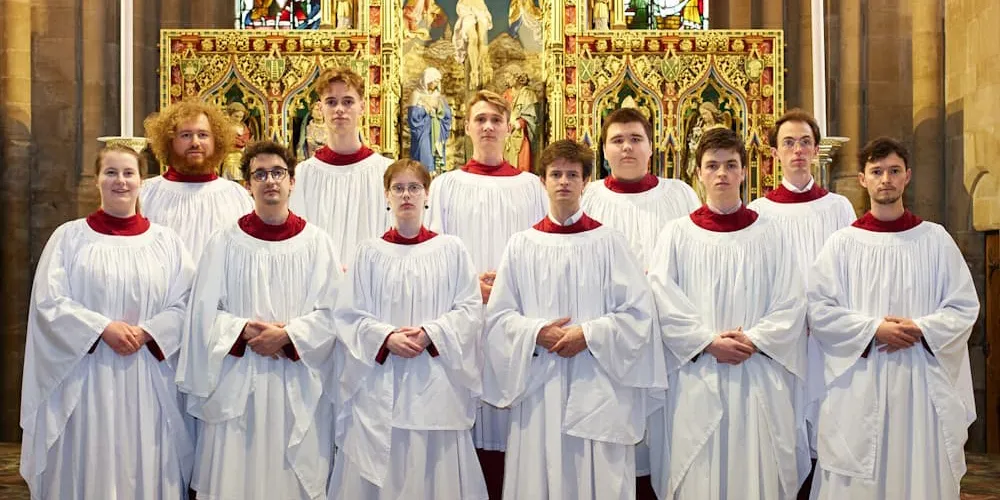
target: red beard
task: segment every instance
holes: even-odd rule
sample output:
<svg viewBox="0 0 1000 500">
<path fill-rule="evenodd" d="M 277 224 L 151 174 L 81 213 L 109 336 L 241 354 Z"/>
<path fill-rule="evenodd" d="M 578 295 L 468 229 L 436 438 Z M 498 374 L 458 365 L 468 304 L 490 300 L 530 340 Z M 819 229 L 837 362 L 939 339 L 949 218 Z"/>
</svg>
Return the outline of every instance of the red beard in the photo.
<svg viewBox="0 0 1000 500">
<path fill-rule="evenodd" d="M 205 156 L 199 164 L 192 164 L 188 162 L 186 157 L 177 155 L 172 152 L 169 165 L 182 174 L 191 175 L 197 175 L 218 174 L 220 165 L 212 162 L 214 158 L 210 156 Z"/>
</svg>

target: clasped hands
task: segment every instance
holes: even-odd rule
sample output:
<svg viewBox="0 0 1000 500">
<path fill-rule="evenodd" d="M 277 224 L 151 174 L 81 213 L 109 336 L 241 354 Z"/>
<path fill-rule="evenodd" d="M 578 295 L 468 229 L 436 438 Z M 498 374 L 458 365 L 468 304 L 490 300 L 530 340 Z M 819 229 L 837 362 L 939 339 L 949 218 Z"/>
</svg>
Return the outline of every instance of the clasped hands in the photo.
<svg viewBox="0 0 1000 500">
<path fill-rule="evenodd" d="M 286 330 L 285 329 L 285 323 L 277 322 L 272 323 L 255 320 L 250 320 L 246 324 L 241 335 L 247 342 L 247 346 L 258 355 L 270 357 L 276 359 L 285 357 L 282 347 L 291 342 Z"/>
<path fill-rule="evenodd" d="M 737 365 L 748 359 L 755 353 L 759 352 L 755 345 L 743 331 L 741 326 L 736 329 L 724 331 L 717 336 L 705 350 L 707 352 L 715 357 L 719 363 Z"/>
<path fill-rule="evenodd" d="M 919 342 L 923 336 L 922 330 L 911 319 L 893 316 L 886 316 L 877 329 L 875 336 L 881 345 L 878 350 L 889 353 L 908 348 Z"/>
<path fill-rule="evenodd" d="M 127 356 L 135 353 L 140 349 L 148 342 L 153 339 L 147 332 L 137 325 L 130 325 L 121 321 L 113 321 L 102 332 L 101 337 L 116 353 L 122 356 Z"/>
<path fill-rule="evenodd" d="M 405 358 L 413 358 L 421 354 L 431 342 L 423 327 L 405 326 L 393 330 L 388 336 L 385 341 L 385 347 L 393 354 Z"/>
<path fill-rule="evenodd" d="M 539 332 L 536 339 L 536 344 L 564 358 L 569 358 L 578 354 L 587 348 L 587 342 L 582 327 L 578 325 L 566 326 L 570 321 L 570 317 L 563 317 L 546 324 Z"/>
</svg>

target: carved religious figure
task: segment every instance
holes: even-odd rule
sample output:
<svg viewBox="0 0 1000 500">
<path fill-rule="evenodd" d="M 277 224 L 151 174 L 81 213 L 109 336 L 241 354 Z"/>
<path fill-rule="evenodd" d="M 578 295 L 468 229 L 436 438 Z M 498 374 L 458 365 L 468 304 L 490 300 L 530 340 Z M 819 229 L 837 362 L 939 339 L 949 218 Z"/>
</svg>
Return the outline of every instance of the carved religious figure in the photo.
<svg viewBox="0 0 1000 500">
<path fill-rule="evenodd" d="M 452 110 L 441 91 L 442 73 L 435 68 L 429 67 L 423 71 L 421 78 L 412 94 L 407 111 L 410 134 L 410 158 L 418 161 L 426 167 L 432 176 L 443 172 L 446 162 L 446 145 L 451 129 L 453 117 Z"/>
<path fill-rule="evenodd" d="M 405 29 L 403 32 L 405 38 L 416 38 L 420 40 L 427 40 L 431 38 L 431 30 L 442 26 L 446 24 L 447 19 L 441 7 L 433 0 L 406 0 L 402 9 L 403 20 Z"/>
<path fill-rule="evenodd" d="M 511 104 L 510 125 L 510 134 L 505 145 L 504 157 L 509 163 L 523 171 L 532 171 L 533 142 L 535 141 L 538 124 L 537 95 L 528 87 L 529 77 L 523 72 L 516 72 L 507 74 L 507 87 L 502 96 Z"/>
<path fill-rule="evenodd" d="M 708 101 L 699 105 L 697 115 L 688 120 L 686 147 L 686 160 L 685 173 L 688 180 L 693 183 L 696 190 L 702 196 L 703 192 L 697 182 L 695 182 L 697 165 L 695 154 L 700 139 L 705 131 L 717 128 L 732 128 L 732 116 L 727 112 L 720 111 L 715 103 Z"/>
<path fill-rule="evenodd" d="M 335 17 L 336 23 L 335 27 L 338 29 L 353 29 L 353 21 L 354 9 L 353 0 L 336 0 L 336 13 Z"/>
<path fill-rule="evenodd" d="M 610 26 L 610 19 L 611 15 L 610 6 L 610 0 L 593 0 L 591 9 L 592 15 L 592 27 L 596 30 L 608 30 Z"/>
<path fill-rule="evenodd" d="M 325 145 L 326 139 L 326 130 L 325 123 L 322 111 L 322 103 L 316 100 L 310 108 L 310 116 L 305 119 L 300 130 L 299 142 L 297 145 L 297 151 L 301 159 L 311 158 L 316 150 Z"/>
<path fill-rule="evenodd" d="M 232 127 L 236 135 L 235 144 L 235 150 L 227 156 L 221 169 L 220 175 L 225 178 L 236 181 L 242 181 L 243 179 L 240 169 L 240 160 L 243 150 L 247 144 L 255 139 L 259 133 L 255 134 L 251 127 L 252 123 L 249 119 L 249 115 L 246 106 L 239 102 L 231 102 L 225 106 L 226 113 L 230 119 Z"/>
<path fill-rule="evenodd" d="M 456 53 L 455 57 L 460 64 L 464 64 L 468 59 L 469 88 L 478 89 L 483 83 L 492 79 L 492 68 L 490 64 L 488 49 L 488 32 L 493 26 L 491 14 L 483 0 L 458 0 L 456 7 L 457 22 L 455 22 L 452 40 Z"/>
<path fill-rule="evenodd" d="M 508 22 L 511 32 L 521 43 L 525 51 L 532 52 L 542 51 L 543 38 L 542 19 L 542 10 L 531 0 L 511 0 L 508 13 Z"/>
</svg>

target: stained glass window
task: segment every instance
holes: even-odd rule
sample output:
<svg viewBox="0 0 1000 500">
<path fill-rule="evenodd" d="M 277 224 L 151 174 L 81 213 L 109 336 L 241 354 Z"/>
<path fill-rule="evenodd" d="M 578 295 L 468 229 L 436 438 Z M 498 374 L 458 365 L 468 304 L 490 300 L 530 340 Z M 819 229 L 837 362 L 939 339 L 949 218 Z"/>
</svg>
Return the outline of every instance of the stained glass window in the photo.
<svg viewBox="0 0 1000 500">
<path fill-rule="evenodd" d="M 626 23 L 630 29 L 698 30 L 707 30 L 709 26 L 708 8 L 709 0 L 624 0 Z"/>
<path fill-rule="evenodd" d="M 321 0 L 236 0 L 236 11 L 235 28 L 240 29 L 319 29 L 321 18 Z"/>
</svg>

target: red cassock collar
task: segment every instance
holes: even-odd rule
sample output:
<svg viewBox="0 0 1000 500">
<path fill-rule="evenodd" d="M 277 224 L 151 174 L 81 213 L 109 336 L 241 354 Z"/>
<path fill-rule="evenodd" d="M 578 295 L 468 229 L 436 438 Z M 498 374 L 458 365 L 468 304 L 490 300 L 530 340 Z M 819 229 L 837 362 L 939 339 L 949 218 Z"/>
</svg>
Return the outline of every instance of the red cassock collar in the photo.
<svg viewBox="0 0 1000 500">
<path fill-rule="evenodd" d="M 759 214 L 743 205 L 735 212 L 730 214 L 718 214 L 710 210 L 707 205 L 704 205 L 690 214 L 690 218 L 697 226 L 709 231 L 718 232 L 734 232 L 744 229 L 754 223 L 758 219 Z"/>
<path fill-rule="evenodd" d="M 300 217 L 289 211 L 287 219 L 282 224 L 272 225 L 265 223 L 254 211 L 240 218 L 238 222 L 240 228 L 249 235 L 255 238 L 266 241 L 283 241 L 291 238 L 297 235 L 303 231 L 307 222 Z"/>
<path fill-rule="evenodd" d="M 905 210 L 903 215 L 895 220 L 891 221 L 882 221 L 874 217 L 870 211 L 866 213 L 852 224 L 853 227 L 875 232 L 904 232 L 917 226 L 923 221 L 908 210 Z"/>
<path fill-rule="evenodd" d="M 547 216 L 533 226 L 533 228 L 539 231 L 556 234 L 574 234 L 589 231 L 600 227 L 601 223 L 591 218 L 584 213 L 578 221 L 573 224 L 566 226 L 559 225 L 554 222 Z"/>
<path fill-rule="evenodd" d="M 399 233 L 395 227 L 391 228 L 385 233 L 382 235 L 382 239 L 388 242 L 403 245 L 413 245 L 425 242 L 438 235 L 436 233 L 429 230 L 422 226 L 421 227 L 416 237 L 412 238 L 406 238 Z"/>
<path fill-rule="evenodd" d="M 783 185 L 779 185 L 777 189 L 772 190 L 765 198 L 777 203 L 802 203 L 812 201 L 826 196 L 829 192 L 816 183 L 814 183 L 811 189 L 805 192 L 799 193 L 794 192 L 788 189 Z"/>
<path fill-rule="evenodd" d="M 610 175 L 604 179 L 604 186 L 615 193 L 625 193 L 632 194 L 645 192 L 654 188 L 658 185 L 659 179 L 654 175 L 648 173 L 638 181 L 632 182 L 623 182 Z"/>
<path fill-rule="evenodd" d="M 323 146 L 315 152 L 315 157 L 325 163 L 337 166 L 345 166 L 357 163 L 373 155 L 375 152 L 363 144 L 358 151 L 350 154 L 343 154 L 335 152 L 327 146 Z"/>
<path fill-rule="evenodd" d="M 212 181 L 218 179 L 218 175 L 216 173 L 202 174 L 187 174 L 180 172 L 172 167 L 168 167 L 167 171 L 162 174 L 162 178 L 172 181 L 190 183 L 203 183 Z"/>
<path fill-rule="evenodd" d="M 507 161 L 503 161 L 501 164 L 493 166 L 483 164 L 475 160 L 471 159 L 461 168 L 464 172 L 481 175 L 500 177 L 507 177 L 519 175 L 522 171 L 515 168 Z"/>
<path fill-rule="evenodd" d="M 125 218 L 119 218 L 106 213 L 102 209 L 98 209 L 97 211 L 89 215 L 86 220 L 89 227 L 100 234 L 120 236 L 132 236 L 142 234 L 150 228 L 150 221 L 140 214 Z"/>
</svg>

